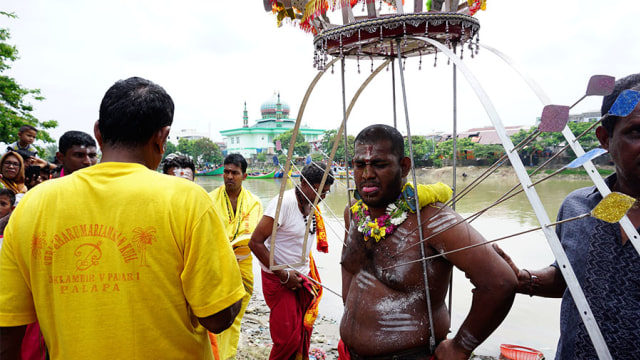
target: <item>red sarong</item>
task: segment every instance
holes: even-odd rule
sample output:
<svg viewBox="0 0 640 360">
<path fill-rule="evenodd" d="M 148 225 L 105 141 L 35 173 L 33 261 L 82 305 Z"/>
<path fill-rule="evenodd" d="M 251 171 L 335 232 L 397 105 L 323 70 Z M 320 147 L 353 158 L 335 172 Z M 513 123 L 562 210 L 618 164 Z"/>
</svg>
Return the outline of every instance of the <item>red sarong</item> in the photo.
<svg viewBox="0 0 640 360">
<path fill-rule="evenodd" d="M 262 278 L 263 294 L 266 302 L 270 309 L 270 330 L 273 347 L 269 355 L 269 360 L 296 360 L 308 358 L 313 322 L 309 323 L 309 317 L 305 327 L 305 315 L 307 311 L 317 297 L 317 287 L 303 277 L 303 289 L 293 291 L 281 284 L 279 278 L 273 274 L 262 271 Z"/>
</svg>

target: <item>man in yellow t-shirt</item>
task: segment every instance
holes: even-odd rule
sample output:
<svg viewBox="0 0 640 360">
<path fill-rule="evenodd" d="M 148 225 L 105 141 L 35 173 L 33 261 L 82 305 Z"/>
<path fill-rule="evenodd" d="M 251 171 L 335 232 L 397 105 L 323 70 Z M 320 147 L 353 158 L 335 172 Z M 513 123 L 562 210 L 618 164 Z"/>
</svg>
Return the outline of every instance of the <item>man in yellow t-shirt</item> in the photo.
<svg viewBox="0 0 640 360">
<path fill-rule="evenodd" d="M 230 154 L 223 161 L 224 170 L 223 174 L 224 184 L 210 193 L 215 208 L 222 217 L 222 221 L 226 226 L 228 236 L 239 265 L 246 294 L 242 302 L 242 307 L 232 326 L 223 332 L 217 335 L 217 342 L 220 355 L 223 360 L 235 357 L 237 351 L 242 317 L 253 292 L 253 272 L 251 251 L 248 247 L 248 243 L 255 227 L 262 216 L 262 205 L 260 199 L 244 188 L 241 183 L 246 179 L 247 162 L 241 154 Z"/>
<path fill-rule="evenodd" d="M 101 163 L 75 172 L 69 176 L 43 183 L 25 195 L 9 221 L 0 255 L 0 353 L 9 358 L 17 356 L 26 323 L 39 322 L 52 359 L 213 359 L 207 332 L 219 333 L 231 325 L 241 306 L 241 299 L 245 295 L 238 266 L 219 217 L 205 191 L 193 183 L 155 172 L 163 154 L 173 116 L 173 102 L 163 88 L 145 79 L 131 78 L 117 82 L 105 94 L 94 130 L 103 155 Z"/>
</svg>

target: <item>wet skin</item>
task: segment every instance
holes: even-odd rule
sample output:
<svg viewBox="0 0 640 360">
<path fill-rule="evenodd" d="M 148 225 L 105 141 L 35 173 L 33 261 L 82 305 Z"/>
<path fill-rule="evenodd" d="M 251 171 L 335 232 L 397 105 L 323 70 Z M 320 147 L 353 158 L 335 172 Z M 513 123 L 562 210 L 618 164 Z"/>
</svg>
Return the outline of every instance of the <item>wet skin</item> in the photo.
<svg viewBox="0 0 640 360">
<path fill-rule="evenodd" d="M 341 338 L 352 351 L 363 356 L 392 355 L 405 350 L 428 345 L 430 332 L 422 262 L 385 269 L 390 266 L 402 264 L 421 258 L 420 246 L 410 246 L 420 241 L 418 231 L 413 231 L 419 226 L 416 215 L 409 213 L 408 219 L 393 233 L 376 243 L 374 239 L 365 242 L 355 223 L 349 223 L 349 210 L 345 208 L 345 221 L 347 232 L 342 257 L 343 298 L 345 309 L 340 328 Z M 504 319 L 513 301 L 517 280 L 509 266 L 491 247 L 482 246 L 427 261 L 427 267 L 436 341 L 442 341 L 435 351 L 439 359 L 467 359 L 471 353 Z M 371 217 L 376 218 L 385 213 L 386 206 L 398 198 L 405 178 L 410 170 L 410 161 L 406 156 L 401 159 L 391 151 L 391 142 L 383 140 L 373 144 L 356 143 L 354 154 L 354 179 L 360 196 L 369 207 Z M 424 248 L 426 256 L 483 242 L 483 237 L 449 208 L 439 209 L 444 205 L 437 203 L 421 209 L 422 229 L 425 240 Z M 461 269 L 475 286 L 471 310 L 454 338 L 445 340 L 450 321 L 444 301 L 453 265 Z M 424 358 L 429 359 L 431 355 L 426 353 Z"/>
</svg>

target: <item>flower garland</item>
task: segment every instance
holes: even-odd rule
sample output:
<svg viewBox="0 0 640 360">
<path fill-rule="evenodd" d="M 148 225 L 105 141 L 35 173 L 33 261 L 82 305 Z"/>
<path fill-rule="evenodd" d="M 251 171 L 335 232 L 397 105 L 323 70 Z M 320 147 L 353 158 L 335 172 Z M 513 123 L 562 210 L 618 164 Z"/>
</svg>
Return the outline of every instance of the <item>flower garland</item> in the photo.
<svg viewBox="0 0 640 360">
<path fill-rule="evenodd" d="M 388 205 L 384 214 L 377 218 L 371 219 L 370 213 L 367 205 L 360 199 L 350 208 L 357 226 L 357 230 L 364 235 L 364 241 L 368 241 L 372 237 L 377 242 L 394 232 L 398 226 L 402 224 L 407 218 L 407 212 L 408 208 L 401 195 L 395 202 Z"/>
</svg>

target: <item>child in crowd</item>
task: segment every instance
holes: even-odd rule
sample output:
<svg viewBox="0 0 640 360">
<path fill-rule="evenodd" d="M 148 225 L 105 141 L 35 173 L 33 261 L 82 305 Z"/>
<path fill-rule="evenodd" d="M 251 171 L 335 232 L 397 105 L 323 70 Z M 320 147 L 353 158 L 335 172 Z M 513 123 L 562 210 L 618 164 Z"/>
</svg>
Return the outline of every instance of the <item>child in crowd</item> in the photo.
<svg viewBox="0 0 640 360">
<path fill-rule="evenodd" d="M 37 153 L 37 150 L 33 144 L 36 138 L 38 131 L 36 128 L 30 125 L 24 125 L 19 128 L 18 136 L 19 140 L 12 144 L 8 146 L 7 150 L 15 151 L 22 150 L 28 151 L 32 157 L 36 157 Z"/>
<path fill-rule="evenodd" d="M 0 245 L 4 229 L 8 222 L 11 213 L 15 206 L 15 194 L 10 190 L 3 187 L 0 191 Z"/>
<path fill-rule="evenodd" d="M 33 144 L 37 136 L 38 130 L 34 127 L 30 125 L 24 125 L 19 128 L 18 136 L 19 140 L 13 143 L 7 147 L 6 151 L 13 151 L 18 153 L 23 157 L 25 166 L 33 165 L 37 165 L 43 168 L 47 168 L 49 170 L 53 170 L 55 166 L 47 161 L 39 158 L 37 149 Z"/>
</svg>

